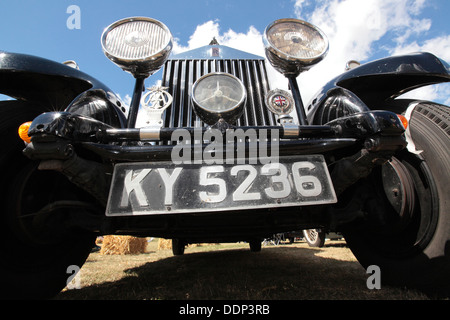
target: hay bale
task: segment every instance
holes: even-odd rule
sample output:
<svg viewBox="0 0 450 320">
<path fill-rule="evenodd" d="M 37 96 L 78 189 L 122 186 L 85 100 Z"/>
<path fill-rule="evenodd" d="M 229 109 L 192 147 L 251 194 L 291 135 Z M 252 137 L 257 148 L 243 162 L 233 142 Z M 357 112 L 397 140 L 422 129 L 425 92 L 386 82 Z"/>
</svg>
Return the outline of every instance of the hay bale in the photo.
<svg viewBox="0 0 450 320">
<path fill-rule="evenodd" d="M 158 241 L 158 250 L 168 250 L 172 248 L 172 240 L 170 239 L 166 239 L 160 238 Z"/>
<path fill-rule="evenodd" d="M 158 243 L 158 250 L 168 250 L 172 249 L 172 241 L 171 239 L 167 239 L 159 238 Z M 190 248 L 201 247 L 205 246 L 218 245 L 215 243 L 191 243 L 193 244 L 189 244 L 185 247 Z"/>
<path fill-rule="evenodd" d="M 117 255 L 138 254 L 145 253 L 147 245 L 147 238 L 142 238 L 130 236 L 121 236 L 109 235 L 103 237 L 103 240 L 101 246 L 100 254 L 105 255 Z"/>
<path fill-rule="evenodd" d="M 208 243 L 192 243 L 194 244 L 190 244 L 186 247 L 190 248 L 201 247 L 211 245 Z"/>
</svg>

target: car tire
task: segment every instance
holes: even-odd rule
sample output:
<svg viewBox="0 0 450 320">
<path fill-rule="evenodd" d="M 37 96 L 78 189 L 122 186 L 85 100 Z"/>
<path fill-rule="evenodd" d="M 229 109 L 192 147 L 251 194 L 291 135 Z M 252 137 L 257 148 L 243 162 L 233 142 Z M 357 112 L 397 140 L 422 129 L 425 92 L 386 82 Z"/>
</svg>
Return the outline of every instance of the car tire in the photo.
<svg viewBox="0 0 450 320">
<path fill-rule="evenodd" d="M 303 230 L 303 233 L 305 241 L 307 242 L 310 247 L 322 247 L 324 246 L 326 233 L 321 229 L 305 229 L 307 230 Z"/>
<path fill-rule="evenodd" d="M 355 222 L 345 228 L 344 234 L 345 240 L 356 257 L 365 269 L 374 264 L 380 268 L 383 283 L 419 289 L 430 295 L 448 296 L 450 291 L 450 194 L 448 187 L 450 180 L 450 107 L 421 101 L 413 110 L 409 123 L 409 130 L 417 150 L 423 150 L 420 154 L 402 151 L 388 163 L 371 175 L 372 197 L 366 204 L 367 219 L 365 224 Z M 393 203 L 392 198 L 396 196 L 400 199 L 397 203 Z"/>
<path fill-rule="evenodd" d="M 252 252 L 260 252 L 262 247 L 262 243 L 261 240 L 251 240 L 250 242 L 249 240 L 249 245 L 251 253 Z"/>
<path fill-rule="evenodd" d="M 1 101 L 0 106 L 0 133 L 2 140 L 0 159 L 0 167 L 2 171 L 2 181 L 0 185 L 0 221 L 2 228 L 0 235 L 0 249 L 2 256 L 0 263 L 0 296 L 4 299 L 42 299 L 51 298 L 58 294 L 66 285 L 69 278 L 74 278 L 73 270 L 79 270 L 90 253 L 94 245 L 95 237 L 92 233 L 86 232 L 81 233 L 69 232 L 62 228 L 54 232 L 54 228 L 46 229 L 47 225 L 42 223 L 40 209 L 55 201 L 64 200 L 77 200 L 76 187 L 60 174 L 52 171 L 39 171 L 37 167 L 38 163 L 32 162 L 21 153 L 25 146 L 18 134 L 18 128 L 22 123 L 32 120 L 38 115 L 46 110 L 38 105 L 20 101 Z M 65 214 L 77 214 L 68 210 Z M 55 216 L 60 217 L 59 212 Z"/>
<path fill-rule="evenodd" d="M 173 255 L 177 256 L 182 255 L 184 254 L 185 248 L 185 244 L 183 240 L 179 239 L 172 239 L 172 251 Z"/>
</svg>

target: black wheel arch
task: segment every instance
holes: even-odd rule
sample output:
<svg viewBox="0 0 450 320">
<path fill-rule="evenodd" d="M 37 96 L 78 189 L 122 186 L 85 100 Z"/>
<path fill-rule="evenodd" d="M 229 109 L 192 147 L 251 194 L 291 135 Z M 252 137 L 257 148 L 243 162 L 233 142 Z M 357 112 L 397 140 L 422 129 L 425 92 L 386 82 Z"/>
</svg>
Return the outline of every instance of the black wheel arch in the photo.
<svg viewBox="0 0 450 320">
<path fill-rule="evenodd" d="M 42 112 L 62 110 L 84 115 L 106 123 L 114 127 L 124 127 L 126 123 L 125 110 L 123 103 L 117 95 L 103 83 L 83 72 L 58 62 L 30 55 L 15 53 L 1 52 L 0 61 L 0 93 L 21 101 L 25 101 L 35 105 L 40 105 Z"/>
<path fill-rule="evenodd" d="M 423 52 L 384 58 L 367 63 L 343 73 L 330 81 L 315 95 L 307 107 L 308 120 L 312 124 L 324 124 L 346 114 L 366 111 L 367 109 L 376 110 L 382 109 L 402 114 L 412 101 L 408 100 L 395 100 L 401 95 L 414 89 L 429 85 L 450 82 L 450 66 L 444 61 L 429 53 Z M 348 96 L 358 97 L 359 101 L 356 105 Z"/>
</svg>

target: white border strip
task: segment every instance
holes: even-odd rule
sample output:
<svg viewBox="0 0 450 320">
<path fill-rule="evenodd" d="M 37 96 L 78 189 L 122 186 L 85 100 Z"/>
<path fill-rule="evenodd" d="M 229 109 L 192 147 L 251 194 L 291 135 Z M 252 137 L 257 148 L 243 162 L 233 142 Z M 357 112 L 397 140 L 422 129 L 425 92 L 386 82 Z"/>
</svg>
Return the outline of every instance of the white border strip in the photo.
<svg viewBox="0 0 450 320">
<path fill-rule="evenodd" d="M 408 121 L 408 126 L 405 133 L 405 136 L 408 143 L 407 146 L 408 151 L 414 154 L 419 154 L 423 152 L 423 150 L 417 150 L 411 135 L 410 128 L 411 128 L 410 124 L 410 120 L 413 112 L 417 105 L 422 102 L 418 101 L 420 102 L 414 102 L 410 104 L 405 113 L 405 116 Z"/>
</svg>

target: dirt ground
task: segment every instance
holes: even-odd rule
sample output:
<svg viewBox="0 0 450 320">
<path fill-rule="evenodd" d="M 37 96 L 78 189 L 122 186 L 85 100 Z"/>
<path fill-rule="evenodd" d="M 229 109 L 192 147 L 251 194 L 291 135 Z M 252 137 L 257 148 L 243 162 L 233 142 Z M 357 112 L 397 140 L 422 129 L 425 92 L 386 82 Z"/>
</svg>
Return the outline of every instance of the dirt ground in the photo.
<svg viewBox="0 0 450 320">
<path fill-rule="evenodd" d="M 259 253 L 250 252 L 246 243 L 206 245 L 187 248 L 183 256 L 173 256 L 170 249 L 158 250 L 156 239 L 149 243 L 145 253 L 136 255 L 101 255 L 97 252 L 92 252 L 79 274 L 79 288 L 70 290 L 66 289 L 57 296 L 58 300 L 220 300 L 430 300 L 427 296 L 417 291 L 386 286 L 382 284 L 381 289 L 368 289 L 367 280 L 370 275 L 362 268 L 346 245 L 345 241 L 327 241 L 323 248 L 311 248 L 304 242 L 287 243 L 276 246 L 272 245 L 264 246 Z"/>
</svg>

